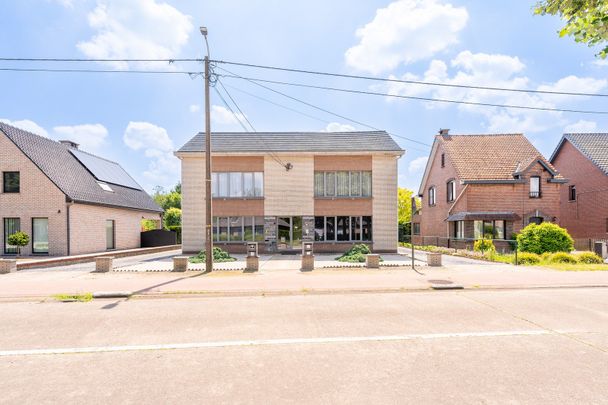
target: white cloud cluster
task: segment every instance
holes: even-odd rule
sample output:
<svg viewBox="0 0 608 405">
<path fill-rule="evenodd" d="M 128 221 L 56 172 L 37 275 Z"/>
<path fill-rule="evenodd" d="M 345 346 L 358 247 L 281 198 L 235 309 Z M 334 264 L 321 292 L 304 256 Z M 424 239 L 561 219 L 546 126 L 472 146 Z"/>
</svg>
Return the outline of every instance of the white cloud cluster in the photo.
<svg viewBox="0 0 608 405">
<path fill-rule="evenodd" d="M 564 129 L 564 133 L 578 133 L 593 132 L 597 132 L 597 123 L 593 121 L 584 120 L 580 120 L 576 122 L 566 126 Z"/>
<path fill-rule="evenodd" d="M 432 60 L 427 71 L 421 76 L 406 72 L 401 78 L 405 80 L 415 80 L 467 86 L 482 86 L 506 88 L 530 88 L 547 91 L 598 93 L 608 85 L 608 80 L 567 76 L 553 83 L 548 83 L 533 87 L 529 78 L 524 75 L 525 65 L 518 57 L 498 54 L 474 53 L 464 50 L 451 60 L 449 64 L 441 60 Z M 549 108 L 560 108 L 566 101 L 571 105 L 574 100 L 570 97 L 558 95 L 525 93 L 432 86 L 398 83 L 391 83 L 382 89 L 393 95 L 422 96 L 443 99 L 458 100 L 475 103 L 486 103 L 502 105 L 516 105 Z M 568 124 L 562 113 L 530 110 L 478 106 L 461 104 L 458 108 L 465 111 L 481 115 L 486 119 L 487 130 L 491 132 L 538 132 Z M 429 108 L 444 108 L 452 104 L 434 103 L 430 102 L 425 105 Z M 450 76 L 450 67 L 454 72 Z"/>
<path fill-rule="evenodd" d="M 189 110 L 191 113 L 195 113 L 200 111 L 201 107 L 201 106 L 197 104 L 193 104 L 189 106 Z"/>
<path fill-rule="evenodd" d="M 408 64 L 429 58 L 458 42 L 460 31 L 467 25 L 468 13 L 465 7 L 455 7 L 448 3 L 443 3 L 437 0 L 399 0 L 389 4 L 386 8 L 378 9 L 373 20 L 355 32 L 360 42 L 346 51 L 345 58 L 347 65 L 359 70 L 377 74 L 393 69 L 402 64 Z"/>
<path fill-rule="evenodd" d="M 179 160 L 173 155 L 174 145 L 166 130 L 163 128 L 148 122 L 129 122 L 123 136 L 123 140 L 126 146 L 135 151 L 143 151 L 144 155 L 150 159 L 148 169 L 142 174 L 150 181 L 152 186 L 160 185 L 166 187 L 173 186 L 179 173 Z"/>
<path fill-rule="evenodd" d="M 19 120 L 11 120 L 2 118 L 0 121 L 7 124 L 38 135 L 46 137 L 49 137 L 49 133 L 42 127 L 35 122 L 31 120 L 27 119 Z"/>
<path fill-rule="evenodd" d="M 347 124 L 343 124 L 336 122 L 332 122 L 327 125 L 325 129 L 322 130 L 322 132 L 347 132 L 354 131 L 357 129 L 351 125 Z"/>
<path fill-rule="evenodd" d="M 65 126 L 57 126 L 53 128 L 54 137 L 58 139 L 64 139 L 73 141 L 79 144 L 82 149 L 89 151 L 95 151 L 100 149 L 105 144 L 108 133 L 106 127 L 100 124 L 83 124 L 85 125 Z"/>
<path fill-rule="evenodd" d="M 167 59 L 175 57 L 186 43 L 193 28 L 192 19 L 167 3 L 154 0 L 99 0 L 97 6 L 88 16 L 89 26 L 95 31 L 95 35 L 87 41 L 79 42 L 76 47 L 89 58 L 98 58 L 121 59 L 131 58 L 146 59 Z M 167 63 L 139 63 L 132 66 L 143 69 L 150 68 L 167 68 Z M 129 69 L 129 64 L 122 62 L 110 63 L 115 69 Z"/>
<path fill-rule="evenodd" d="M 243 114 L 237 113 L 234 114 L 229 110 L 223 106 L 213 105 L 211 107 L 211 119 L 213 124 L 222 126 L 235 127 L 240 126 L 239 121 L 244 122 L 245 118 Z"/>
<path fill-rule="evenodd" d="M 417 174 L 422 172 L 425 168 L 428 160 L 428 156 L 422 156 L 417 158 L 416 158 L 411 161 L 408 166 L 408 172 L 411 174 Z"/>
</svg>

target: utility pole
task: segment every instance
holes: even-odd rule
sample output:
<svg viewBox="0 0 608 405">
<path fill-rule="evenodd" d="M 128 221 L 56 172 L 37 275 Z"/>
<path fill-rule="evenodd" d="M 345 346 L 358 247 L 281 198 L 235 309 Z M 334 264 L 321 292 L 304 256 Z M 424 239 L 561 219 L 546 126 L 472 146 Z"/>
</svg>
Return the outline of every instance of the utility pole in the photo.
<svg viewBox="0 0 608 405">
<path fill-rule="evenodd" d="M 416 200 L 415 196 L 411 196 L 411 211 L 410 228 L 410 232 L 411 254 L 411 266 L 414 271 L 415 269 L 415 253 L 413 237 L 414 237 L 414 224 L 413 220 L 415 215 L 417 211 L 417 207 Z"/>
<path fill-rule="evenodd" d="M 212 202 L 211 167 L 211 139 L 210 116 L 210 56 L 209 47 L 207 39 L 207 35 L 208 31 L 206 27 L 200 27 L 200 31 L 204 38 L 207 51 L 204 61 L 205 101 L 205 200 L 206 204 L 205 225 L 205 241 L 206 263 L 205 271 L 210 273 L 213 269 L 213 249 L 212 226 Z"/>
</svg>

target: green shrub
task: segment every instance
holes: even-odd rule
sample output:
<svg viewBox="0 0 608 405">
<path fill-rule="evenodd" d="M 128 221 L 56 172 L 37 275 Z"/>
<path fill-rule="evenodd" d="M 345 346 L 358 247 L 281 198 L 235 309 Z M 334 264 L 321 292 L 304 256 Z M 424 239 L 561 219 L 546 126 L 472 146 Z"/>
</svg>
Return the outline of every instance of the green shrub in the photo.
<svg viewBox="0 0 608 405">
<path fill-rule="evenodd" d="M 541 258 L 538 254 L 532 253 L 522 252 L 517 255 L 517 258 L 518 264 L 525 265 L 535 265 L 540 263 L 541 262 Z"/>
<path fill-rule="evenodd" d="M 491 238 L 483 238 L 485 239 L 480 239 L 475 241 L 474 244 L 474 251 L 483 252 L 494 252 L 496 251 L 495 247 Z"/>
<path fill-rule="evenodd" d="M 366 261 L 366 255 L 371 253 L 369 246 L 365 244 L 357 244 L 352 247 L 346 252 L 342 255 L 335 259 L 341 262 L 362 263 Z"/>
<path fill-rule="evenodd" d="M 545 222 L 539 225 L 533 223 L 524 228 L 517 237 L 518 247 L 520 251 L 541 254 L 545 252 L 569 252 L 573 250 L 574 244 L 573 240 L 565 229 L 553 223 Z"/>
<path fill-rule="evenodd" d="M 18 254 L 22 253 L 21 252 L 21 248 L 28 245 L 30 240 L 29 236 L 25 233 L 21 231 L 18 231 L 13 234 L 9 235 L 7 239 L 8 245 L 15 246 L 17 247 Z"/>
<path fill-rule="evenodd" d="M 236 261 L 236 258 L 231 257 L 229 253 L 218 247 L 213 247 L 213 262 L 219 263 L 222 262 L 227 262 Z M 206 263 L 206 252 L 202 250 L 199 254 L 189 259 L 189 263 Z"/>
<path fill-rule="evenodd" d="M 596 254 L 592 252 L 582 252 L 575 255 L 576 258 L 579 263 L 590 264 L 601 264 L 603 263 L 603 259 L 599 256 Z"/>
<path fill-rule="evenodd" d="M 568 253 L 562 252 L 558 252 L 553 254 L 547 259 L 551 263 L 559 263 L 576 264 L 578 261 L 576 257 L 575 256 Z"/>
<path fill-rule="evenodd" d="M 164 225 L 169 229 L 173 226 L 180 226 L 181 224 L 182 217 L 182 213 L 181 209 L 172 207 L 166 210 L 163 217 L 164 221 Z"/>
</svg>

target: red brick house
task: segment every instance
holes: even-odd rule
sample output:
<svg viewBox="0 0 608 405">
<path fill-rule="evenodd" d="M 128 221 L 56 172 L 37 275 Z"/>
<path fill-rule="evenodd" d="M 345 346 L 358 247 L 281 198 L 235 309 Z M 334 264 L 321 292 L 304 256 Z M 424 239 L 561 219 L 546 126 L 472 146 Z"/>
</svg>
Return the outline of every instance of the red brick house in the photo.
<svg viewBox="0 0 608 405">
<path fill-rule="evenodd" d="M 578 133 L 576 134 L 565 134 L 552 155 L 550 161 L 563 175 L 569 179 L 569 184 L 561 189 L 560 220 L 561 225 L 567 228 L 572 237 L 577 238 L 608 239 L 608 133 Z"/>
<path fill-rule="evenodd" d="M 450 135 L 447 130 L 442 130 L 435 138 L 419 191 L 422 202 L 421 213 L 414 218 L 414 230 L 420 232 L 413 242 L 423 244 L 438 244 L 454 247 L 470 246 L 473 240 L 481 238 L 485 235 L 493 237 L 497 246 L 506 248 L 510 245 L 499 240 L 509 240 L 526 225 L 545 221 L 558 222 L 560 190 L 565 180 L 556 170 L 522 134 L 478 135 Z"/>
</svg>

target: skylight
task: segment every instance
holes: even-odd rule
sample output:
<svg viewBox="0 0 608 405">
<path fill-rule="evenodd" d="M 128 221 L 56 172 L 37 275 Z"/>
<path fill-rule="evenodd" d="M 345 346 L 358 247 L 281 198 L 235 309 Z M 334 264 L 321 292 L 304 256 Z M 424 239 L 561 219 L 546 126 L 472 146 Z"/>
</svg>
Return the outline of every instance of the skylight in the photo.
<svg viewBox="0 0 608 405">
<path fill-rule="evenodd" d="M 108 184 L 101 182 L 97 182 L 100 187 L 105 191 L 109 192 L 113 192 L 113 190 Z"/>
</svg>

